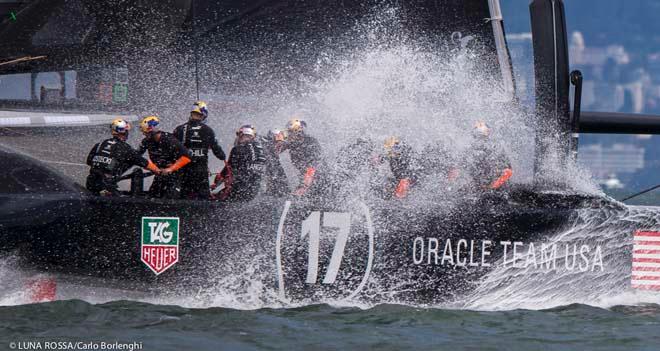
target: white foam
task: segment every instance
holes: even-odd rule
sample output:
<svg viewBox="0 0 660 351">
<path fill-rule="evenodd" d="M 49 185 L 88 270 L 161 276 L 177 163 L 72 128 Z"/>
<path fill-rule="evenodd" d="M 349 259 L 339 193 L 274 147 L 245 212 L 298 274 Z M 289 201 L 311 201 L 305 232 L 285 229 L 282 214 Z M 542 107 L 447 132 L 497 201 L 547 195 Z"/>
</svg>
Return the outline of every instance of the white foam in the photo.
<svg viewBox="0 0 660 351">
<path fill-rule="evenodd" d="M 564 270 L 546 274 L 539 274 L 530 269 L 510 269 L 498 268 L 489 273 L 477 290 L 466 299 L 463 306 L 470 309 L 505 310 L 518 308 L 533 309 L 543 309 L 570 304 L 579 303 L 602 307 L 610 307 L 616 305 L 633 305 L 647 303 L 660 303 L 660 292 L 646 291 L 637 291 L 631 287 L 632 267 L 658 267 L 655 263 L 632 263 L 633 235 L 636 230 L 649 223 L 660 223 L 660 214 L 648 212 L 643 208 L 633 208 L 621 211 L 614 211 L 608 208 L 581 210 L 578 217 L 569 228 L 556 234 L 550 241 L 559 243 L 564 242 L 588 243 L 601 246 L 603 251 L 603 271 L 585 272 Z M 643 281 L 633 281 L 640 284 L 660 284 Z M 647 273 L 639 271 L 634 274 L 641 276 Z"/>
<path fill-rule="evenodd" d="M 294 113 L 302 113 L 302 118 L 307 120 L 309 133 L 318 137 L 332 161 L 338 148 L 360 137 L 372 137 L 379 149 L 385 136 L 398 135 L 419 151 L 425 145 L 443 141 L 463 167 L 469 160 L 462 156 L 472 140 L 471 130 L 476 120 L 484 120 L 493 128 L 493 141 L 501 145 L 513 163 L 515 182 L 530 181 L 533 168 L 532 154 L 534 150 L 533 116 L 511 103 L 506 103 L 508 96 L 487 65 L 480 62 L 478 52 L 468 46 L 458 49 L 449 42 L 445 51 L 436 48 L 432 50 L 395 35 L 393 39 L 383 39 L 386 27 L 397 24 L 388 22 L 397 13 L 387 10 L 375 22 L 364 23 L 351 40 L 363 41 L 357 50 L 334 57 L 332 52 L 326 53 L 335 64 L 325 72 L 314 72 L 321 78 L 295 77 L 288 86 L 281 86 L 274 96 L 262 98 L 270 103 L 257 104 L 251 116 L 228 116 L 217 123 L 218 130 L 235 130 L 227 126 L 254 123 L 263 131 L 273 127 L 282 127 Z M 574 226 L 554 237 L 557 241 L 575 239 L 607 245 L 606 272 L 574 273 L 561 273 L 554 276 L 510 268 L 497 269 L 487 276 L 475 294 L 467 298 L 462 307 L 479 309 L 546 308 L 576 302 L 607 305 L 624 296 L 633 296 L 632 303 L 643 301 L 658 301 L 657 295 L 630 291 L 630 265 L 626 259 L 632 245 L 632 233 L 617 227 L 617 221 L 628 220 L 634 221 L 634 217 L 609 217 L 605 214 L 605 220 L 585 214 Z M 282 306 L 273 283 L 275 263 L 252 252 L 237 253 L 237 257 L 250 257 L 230 267 L 211 267 L 216 274 L 205 288 L 192 291 L 184 287 L 164 296 L 151 296 L 108 288 L 85 288 L 75 282 L 62 283 L 58 289 L 58 299 L 79 298 L 95 303 L 127 298 L 155 303 L 180 305 L 190 307 L 225 307 L 247 309 Z M 551 154 L 545 161 L 547 171 L 582 192 L 600 192 L 587 173 L 573 164 L 563 165 Z M 415 195 L 445 201 L 454 193 L 449 189 L 431 185 Z M 47 117 L 46 123 L 87 123 L 90 119 L 85 116 Z M 19 289 L 5 295 L 0 304 L 26 303 Z M 0 281 L 10 281 L 22 273 L 0 264 Z M 324 301 L 340 306 L 369 306 L 361 301 Z M 368 189 L 371 184 L 365 181 L 356 188 Z M 276 233 L 264 233 L 264 237 L 274 238 Z M 295 306 L 318 301 L 301 301 Z M 247 92 L 252 82 L 245 82 Z M 289 91 L 304 91 L 297 95 Z M 383 302 L 395 302 L 383 297 Z"/>
</svg>

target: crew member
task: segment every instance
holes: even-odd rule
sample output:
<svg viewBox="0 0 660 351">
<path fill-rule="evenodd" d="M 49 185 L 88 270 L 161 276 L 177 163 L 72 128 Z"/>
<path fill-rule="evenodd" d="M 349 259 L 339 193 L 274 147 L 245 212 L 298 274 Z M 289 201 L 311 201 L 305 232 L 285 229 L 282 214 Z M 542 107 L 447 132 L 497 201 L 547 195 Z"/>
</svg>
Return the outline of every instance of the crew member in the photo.
<svg viewBox="0 0 660 351">
<path fill-rule="evenodd" d="M 334 175 L 342 182 L 352 182 L 361 175 L 372 175 L 375 171 L 375 167 L 381 163 L 380 155 L 377 152 L 374 142 L 368 138 L 359 137 L 352 143 L 346 145 L 339 149 L 336 170 Z"/>
<path fill-rule="evenodd" d="M 111 131 L 112 137 L 94 145 L 88 155 L 86 162 L 90 167 L 90 173 L 86 180 L 86 188 L 94 194 L 103 195 L 117 195 L 118 191 L 117 182 L 119 181 L 119 177 L 131 167 L 136 166 L 149 169 L 155 174 L 159 174 L 160 170 L 154 163 L 141 157 L 126 141 L 128 138 L 131 125 L 123 119 L 117 118 L 111 122 Z"/>
<path fill-rule="evenodd" d="M 286 138 L 285 132 L 278 130 L 270 130 L 267 135 L 260 138 L 260 143 L 263 149 L 266 162 L 265 163 L 265 169 L 264 173 L 266 194 L 277 197 L 282 197 L 287 195 L 289 191 L 286 174 L 280 160 L 279 154 L 282 152 Z"/>
<path fill-rule="evenodd" d="M 394 188 L 391 194 L 397 198 L 405 198 L 408 194 L 412 185 L 416 182 L 417 178 L 414 166 L 414 153 L 411 147 L 403 142 L 398 137 L 392 136 L 386 139 L 384 143 L 385 153 L 385 160 L 388 161 L 390 168 L 394 177 Z"/>
<path fill-rule="evenodd" d="M 475 124 L 473 132 L 474 136 L 474 142 L 470 150 L 472 153 L 469 166 L 468 171 L 477 189 L 484 190 L 494 190 L 499 189 L 506 185 L 513 174 L 509 160 L 504 153 L 491 139 L 491 130 L 485 122 L 480 121 Z"/>
<path fill-rule="evenodd" d="M 363 137 L 358 137 L 355 141 L 340 148 L 337 154 L 338 156 L 332 174 L 333 180 L 329 183 L 336 187 L 335 198 L 351 197 L 367 195 L 372 189 L 374 184 L 380 187 L 382 184 L 379 177 L 378 167 L 382 162 L 379 150 L 371 139 Z"/>
<path fill-rule="evenodd" d="M 306 122 L 300 119 L 294 118 L 287 123 L 287 128 L 288 134 L 287 141 L 284 145 L 283 150 L 289 150 L 291 160 L 294 166 L 300 173 L 304 177 L 301 184 L 293 194 L 299 196 L 305 195 L 313 186 L 319 191 L 319 170 L 322 165 L 322 152 L 321 147 L 317 139 L 307 134 L 305 130 L 307 126 Z"/>
<path fill-rule="evenodd" d="M 426 145 L 419 156 L 420 178 L 424 178 L 419 182 L 423 182 L 438 185 L 446 185 L 454 181 L 460 174 L 457 160 L 453 156 L 445 144 L 436 141 L 432 144 Z"/>
<path fill-rule="evenodd" d="M 140 155 L 147 151 L 150 159 L 162 170 L 160 174 L 155 176 L 149 191 L 149 196 L 160 198 L 180 198 L 181 195 L 179 170 L 191 162 L 188 150 L 171 134 L 159 130 L 160 120 L 155 116 L 148 116 L 143 118 L 140 124 L 141 130 L 145 137 L 142 141 L 139 151 Z"/>
<path fill-rule="evenodd" d="M 173 134 L 191 153 L 191 163 L 181 170 L 181 192 L 184 198 L 199 199 L 209 199 L 210 195 L 209 185 L 208 152 L 210 148 L 214 155 L 223 162 L 226 161 L 226 156 L 217 139 L 213 130 L 203 122 L 208 116 L 208 109 L 206 103 L 202 101 L 198 101 L 194 103 L 190 113 L 190 118 L 188 122 L 179 126 L 174 129 Z"/>
<path fill-rule="evenodd" d="M 222 172 L 222 174 L 231 174 L 231 176 L 224 178 L 225 187 L 222 191 L 221 198 L 230 201 L 249 201 L 255 198 L 259 191 L 261 184 L 261 179 L 264 169 L 266 161 L 262 147 L 256 139 L 256 129 L 251 125 L 243 125 L 238 129 L 236 142 L 230 153 L 228 165 L 232 172 Z"/>
</svg>

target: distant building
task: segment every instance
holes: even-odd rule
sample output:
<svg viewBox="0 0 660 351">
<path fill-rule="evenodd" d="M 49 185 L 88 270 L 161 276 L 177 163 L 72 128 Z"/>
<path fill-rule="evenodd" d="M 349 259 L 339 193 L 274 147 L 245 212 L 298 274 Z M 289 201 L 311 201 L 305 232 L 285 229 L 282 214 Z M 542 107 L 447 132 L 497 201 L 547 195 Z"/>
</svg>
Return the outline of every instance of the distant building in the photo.
<svg viewBox="0 0 660 351">
<path fill-rule="evenodd" d="M 629 144 L 614 144 L 610 146 L 604 146 L 600 144 L 580 146 L 578 154 L 578 163 L 589 168 L 596 179 L 602 182 L 608 179 L 613 178 L 618 174 L 629 174 L 634 173 L 643 168 L 645 164 L 645 148 L 639 147 Z"/>
<path fill-rule="evenodd" d="M 572 33 L 569 46 L 569 56 L 573 65 L 582 65 L 603 66 L 610 60 L 617 65 L 624 65 L 630 63 L 630 56 L 622 45 L 611 45 L 604 47 L 586 47 L 582 32 L 576 31 Z"/>
<path fill-rule="evenodd" d="M 583 93 L 582 106 L 587 109 L 606 111 L 623 111 L 639 113 L 643 111 L 645 107 L 644 99 L 646 92 L 652 88 L 650 77 L 643 69 L 637 69 L 631 66 L 631 56 L 622 45 L 610 45 L 603 47 L 587 47 L 581 32 L 576 31 L 571 34 L 569 49 L 569 55 L 571 62 L 571 66 L 582 70 L 585 75 L 585 81 L 583 87 Z"/>
<path fill-rule="evenodd" d="M 660 8 L 660 2 L 651 0 L 635 3 L 609 0 L 595 8 L 588 2 L 581 1 L 565 2 L 569 13 L 589 13 L 589 21 L 582 22 L 574 28 L 581 30 L 569 32 L 568 43 L 570 70 L 581 70 L 584 77 L 582 93 L 582 111 L 592 111 L 660 114 L 660 50 L 656 45 L 660 40 L 660 22 L 653 18 Z M 654 135 L 581 134 L 578 161 L 587 168 L 605 189 L 641 190 L 650 184 L 657 184 L 660 180 L 660 136 Z M 520 32 L 507 34 L 520 101 L 534 105 L 533 53 L 531 33 Z M 517 26 L 520 31 L 530 27 L 526 24 Z"/>
</svg>

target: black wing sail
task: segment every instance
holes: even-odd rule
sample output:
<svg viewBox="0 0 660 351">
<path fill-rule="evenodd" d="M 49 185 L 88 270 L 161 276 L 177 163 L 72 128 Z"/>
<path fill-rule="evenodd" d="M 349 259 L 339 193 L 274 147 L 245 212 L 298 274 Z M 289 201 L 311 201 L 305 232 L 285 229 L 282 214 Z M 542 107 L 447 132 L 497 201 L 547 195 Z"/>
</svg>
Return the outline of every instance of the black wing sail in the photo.
<svg viewBox="0 0 660 351">
<path fill-rule="evenodd" d="M 339 59 L 354 45 L 364 45 L 359 39 L 360 31 L 382 17 L 391 16 L 398 27 L 395 35 L 416 37 L 431 43 L 438 38 L 459 40 L 470 35 L 479 39 L 483 59 L 491 65 L 507 91 L 514 90 L 498 0 L 348 1 L 273 0 L 256 2 L 195 0 L 181 1 L 116 1 L 107 3 L 79 0 L 56 1 L 34 0 L 17 9 L 17 20 L 0 22 L 0 41 L 5 49 L 0 54 L 0 62 L 13 62 L 0 67 L 0 109 L 132 114 L 175 107 L 196 97 L 198 88 L 202 95 L 222 91 L 224 95 L 258 93 L 266 71 L 268 85 L 318 74 L 318 63 L 329 57 Z"/>
</svg>

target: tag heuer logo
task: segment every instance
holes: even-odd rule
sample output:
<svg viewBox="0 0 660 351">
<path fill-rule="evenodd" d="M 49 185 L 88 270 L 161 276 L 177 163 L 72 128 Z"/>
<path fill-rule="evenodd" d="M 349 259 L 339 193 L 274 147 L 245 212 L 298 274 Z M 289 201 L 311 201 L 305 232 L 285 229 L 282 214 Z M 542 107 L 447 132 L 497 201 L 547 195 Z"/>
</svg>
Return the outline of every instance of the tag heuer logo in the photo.
<svg viewBox="0 0 660 351">
<path fill-rule="evenodd" d="M 157 275 L 165 271 L 178 262 L 179 254 L 179 217 L 142 217 L 141 254 L 141 260 Z"/>
</svg>

